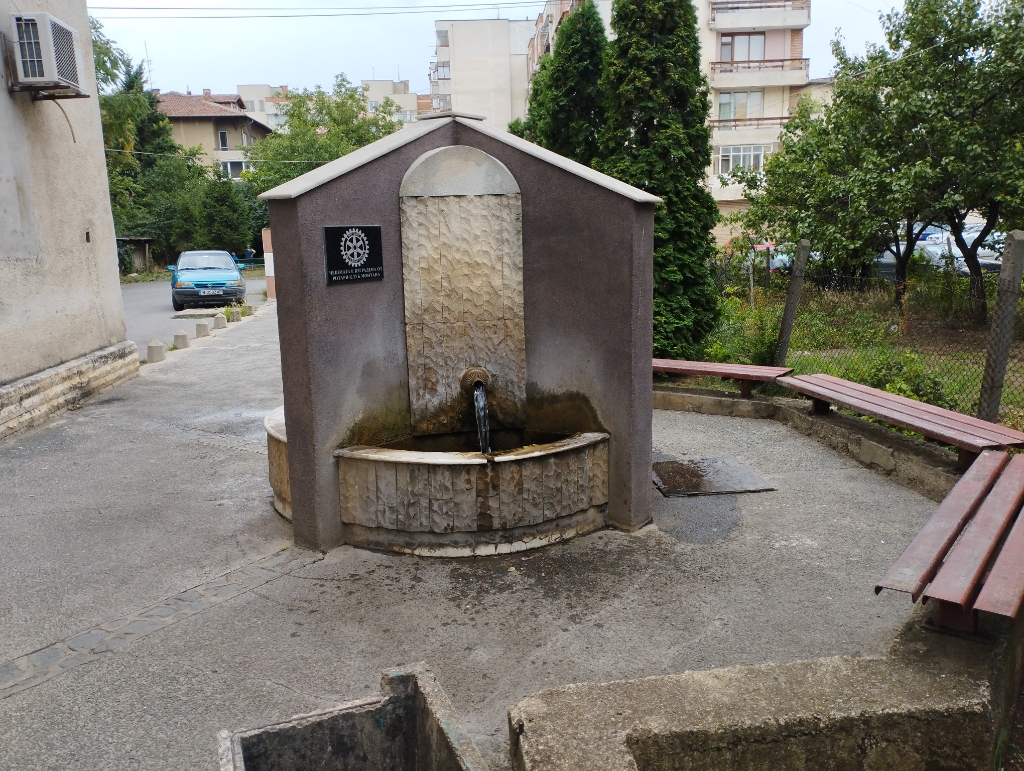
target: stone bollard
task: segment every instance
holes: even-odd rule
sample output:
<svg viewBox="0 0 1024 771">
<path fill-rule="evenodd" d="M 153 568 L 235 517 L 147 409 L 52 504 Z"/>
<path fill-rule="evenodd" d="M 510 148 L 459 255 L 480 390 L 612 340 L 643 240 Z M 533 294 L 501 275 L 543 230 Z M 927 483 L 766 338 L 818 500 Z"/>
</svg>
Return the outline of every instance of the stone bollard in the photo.
<svg viewBox="0 0 1024 771">
<path fill-rule="evenodd" d="M 232 307 L 229 312 L 230 313 L 228 321 L 232 322 L 239 322 L 241 319 L 241 310 L 237 307 Z"/>
<path fill-rule="evenodd" d="M 222 313 L 218 313 L 214 318 L 213 329 L 223 329 L 227 327 L 227 321 L 225 317 Z"/>
<path fill-rule="evenodd" d="M 210 329 L 209 324 L 206 320 L 197 322 L 196 327 L 196 332 L 195 337 L 198 338 L 210 336 Z"/>
<path fill-rule="evenodd" d="M 147 345 L 147 363 L 153 363 L 165 360 L 166 356 L 166 347 L 163 342 L 154 340 Z"/>
<path fill-rule="evenodd" d="M 255 307 L 250 304 L 246 303 L 244 306 L 244 312 L 248 315 L 252 315 L 254 312 L 254 308 Z"/>
<path fill-rule="evenodd" d="M 189 345 L 189 341 L 187 334 L 184 330 L 180 330 L 174 333 L 174 346 L 179 349 L 187 348 Z"/>
</svg>

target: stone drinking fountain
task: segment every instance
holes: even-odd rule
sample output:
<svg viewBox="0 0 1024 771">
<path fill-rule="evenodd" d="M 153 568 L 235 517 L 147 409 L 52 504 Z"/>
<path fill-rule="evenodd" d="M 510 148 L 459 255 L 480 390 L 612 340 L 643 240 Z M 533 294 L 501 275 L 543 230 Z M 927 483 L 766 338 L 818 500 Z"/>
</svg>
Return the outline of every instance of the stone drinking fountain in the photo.
<svg viewBox="0 0 1024 771">
<path fill-rule="evenodd" d="M 285 406 L 266 417 L 271 481 L 278 511 L 292 520 L 298 544 L 322 550 L 343 543 L 430 556 L 463 556 L 521 551 L 610 525 L 632 530 L 650 520 L 651 414 L 651 259 L 656 198 L 466 116 L 448 114 L 420 122 L 266 193 L 274 235 L 279 324 Z"/>
</svg>

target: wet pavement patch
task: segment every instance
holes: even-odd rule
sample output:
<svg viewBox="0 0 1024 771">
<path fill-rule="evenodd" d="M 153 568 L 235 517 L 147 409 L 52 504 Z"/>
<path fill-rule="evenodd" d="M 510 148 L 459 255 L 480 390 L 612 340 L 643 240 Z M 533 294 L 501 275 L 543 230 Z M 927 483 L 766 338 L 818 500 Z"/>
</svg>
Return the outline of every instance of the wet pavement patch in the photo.
<svg viewBox="0 0 1024 771">
<path fill-rule="evenodd" d="M 703 496 L 670 498 L 654 495 L 652 510 L 654 523 L 660 531 L 679 540 L 697 544 L 709 544 L 723 539 L 741 522 L 742 514 L 736 495 Z"/>
<path fill-rule="evenodd" d="M 754 492 L 773 491 L 774 487 L 735 457 L 662 461 L 653 463 L 653 481 L 661 493 L 667 497 L 715 495 Z"/>
</svg>

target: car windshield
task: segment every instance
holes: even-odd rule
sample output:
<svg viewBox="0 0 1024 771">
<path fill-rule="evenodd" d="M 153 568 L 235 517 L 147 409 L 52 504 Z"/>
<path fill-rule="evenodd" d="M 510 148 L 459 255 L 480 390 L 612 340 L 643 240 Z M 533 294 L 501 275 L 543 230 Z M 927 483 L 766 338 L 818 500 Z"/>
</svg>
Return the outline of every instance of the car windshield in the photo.
<svg viewBox="0 0 1024 771">
<path fill-rule="evenodd" d="M 228 252 L 185 252 L 181 254 L 177 263 L 178 270 L 187 269 L 225 269 L 230 270 L 235 268 L 234 262 Z"/>
</svg>

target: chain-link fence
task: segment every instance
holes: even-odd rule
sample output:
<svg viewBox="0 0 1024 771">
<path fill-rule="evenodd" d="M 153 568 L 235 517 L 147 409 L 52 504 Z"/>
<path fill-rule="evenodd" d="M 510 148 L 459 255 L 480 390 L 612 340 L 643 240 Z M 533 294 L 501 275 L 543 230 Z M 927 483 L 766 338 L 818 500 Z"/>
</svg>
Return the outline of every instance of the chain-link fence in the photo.
<svg viewBox="0 0 1024 771">
<path fill-rule="evenodd" d="M 836 274 L 816 275 L 809 269 L 801 290 L 785 364 L 797 374 L 825 373 L 972 415 L 977 416 L 1000 274 L 988 273 L 972 288 L 971 279 L 952 270 L 930 270 L 908 280 L 901 292 L 893 280 Z M 774 360 L 790 277 L 780 272 L 769 273 L 762 264 L 759 274 L 732 275 L 724 271 L 717 276 L 723 296 L 723 318 L 708 344 L 706 359 L 734 363 L 769 364 Z M 1011 338 L 998 414 L 999 422 L 1024 430 L 1024 300 L 1008 333 Z"/>
</svg>

